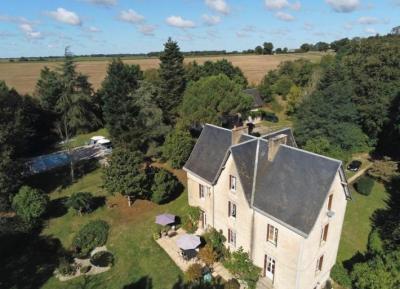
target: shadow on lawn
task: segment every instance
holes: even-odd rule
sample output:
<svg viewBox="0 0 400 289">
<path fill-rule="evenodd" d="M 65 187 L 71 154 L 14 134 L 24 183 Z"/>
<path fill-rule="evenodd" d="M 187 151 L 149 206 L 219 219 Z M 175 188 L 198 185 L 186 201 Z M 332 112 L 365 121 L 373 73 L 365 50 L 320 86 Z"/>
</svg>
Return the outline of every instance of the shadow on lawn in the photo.
<svg viewBox="0 0 400 289">
<path fill-rule="evenodd" d="M 40 189 L 46 193 L 49 193 L 55 190 L 59 189 L 63 189 L 71 185 L 70 169 L 69 165 L 61 168 L 56 169 L 46 172 L 34 175 L 26 179 L 26 184 L 33 187 Z M 81 178 L 85 175 L 99 168 L 99 164 L 97 160 L 94 159 L 90 160 L 82 161 L 75 164 L 74 169 L 75 178 L 75 182 Z"/>
<path fill-rule="evenodd" d="M 139 279 L 139 280 L 135 282 L 124 286 L 122 289 L 153 289 L 152 278 L 146 276 Z"/>
<path fill-rule="evenodd" d="M 3 233 L 0 237 L 0 257 L 2 264 L 0 267 L 0 288 L 16 288 L 20 289 L 31 288 L 40 288 L 48 279 L 52 277 L 55 269 L 58 265 L 59 256 L 65 252 L 59 240 L 50 236 L 39 236 L 36 232 L 26 233 L 14 231 Z"/>
</svg>

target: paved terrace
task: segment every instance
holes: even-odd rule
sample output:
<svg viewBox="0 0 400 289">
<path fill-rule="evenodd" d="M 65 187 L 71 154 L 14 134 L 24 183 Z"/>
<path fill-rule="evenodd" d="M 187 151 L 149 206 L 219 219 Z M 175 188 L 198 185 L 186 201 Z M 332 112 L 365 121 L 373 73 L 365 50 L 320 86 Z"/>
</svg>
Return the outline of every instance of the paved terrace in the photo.
<svg viewBox="0 0 400 289">
<path fill-rule="evenodd" d="M 160 238 L 156 241 L 164 250 L 182 271 L 185 272 L 189 267 L 191 265 L 197 262 L 202 264 L 202 262 L 195 259 L 195 258 L 189 261 L 185 261 L 180 255 L 180 249 L 177 245 L 176 242 L 179 237 L 187 232 L 181 228 L 176 231 L 177 233 L 175 236 L 171 237 L 164 236 Z M 226 280 L 232 279 L 233 277 L 229 271 L 220 263 L 216 262 L 213 267 L 213 272 L 212 274 L 214 277 L 219 276 Z"/>
</svg>

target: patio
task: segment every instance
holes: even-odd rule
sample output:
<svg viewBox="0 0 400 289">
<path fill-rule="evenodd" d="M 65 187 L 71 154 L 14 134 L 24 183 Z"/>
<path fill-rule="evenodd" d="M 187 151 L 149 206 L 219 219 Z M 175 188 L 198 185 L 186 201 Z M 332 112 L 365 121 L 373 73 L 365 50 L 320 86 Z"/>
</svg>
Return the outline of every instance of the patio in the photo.
<svg viewBox="0 0 400 289">
<path fill-rule="evenodd" d="M 181 237 L 186 234 L 186 231 L 181 228 L 176 231 L 176 235 L 172 236 L 173 237 L 164 236 L 156 240 L 156 241 L 164 250 L 176 264 L 183 272 L 187 271 L 190 265 L 197 263 L 203 264 L 198 258 L 194 258 L 190 260 L 184 260 L 180 253 L 181 249 L 177 246 L 177 240 Z M 214 277 L 219 276 L 226 280 L 232 279 L 233 277 L 227 269 L 223 267 L 222 263 L 216 262 L 213 267 L 213 271 L 212 274 Z"/>
</svg>

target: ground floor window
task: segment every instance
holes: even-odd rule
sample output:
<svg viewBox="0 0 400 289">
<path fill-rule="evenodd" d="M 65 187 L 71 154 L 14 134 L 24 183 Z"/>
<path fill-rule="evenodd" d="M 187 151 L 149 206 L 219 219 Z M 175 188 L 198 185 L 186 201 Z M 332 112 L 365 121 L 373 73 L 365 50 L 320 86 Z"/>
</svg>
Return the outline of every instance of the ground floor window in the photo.
<svg viewBox="0 0 400 289">
<path fill-rule="evenodd" d="M 228 243 L 234 246 L 235 248 L 236 246 L 236 232 L 231 229 L 228 229 Z"/>
</svg>

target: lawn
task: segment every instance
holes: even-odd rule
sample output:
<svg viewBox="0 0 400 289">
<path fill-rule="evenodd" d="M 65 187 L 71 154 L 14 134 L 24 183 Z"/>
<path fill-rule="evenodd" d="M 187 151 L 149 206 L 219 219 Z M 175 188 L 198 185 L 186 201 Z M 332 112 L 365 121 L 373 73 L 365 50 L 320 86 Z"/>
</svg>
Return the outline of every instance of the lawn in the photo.
<svg viewBox="0 0 400 289">
<path fill-rule="evenodd" d="M 115 264 L 110 271 L 87 278 L 82 277 L 66 282 L 61 282 L 52 276 L 42 287 L 50 289 L 59 288 L 107 288 L 111 289 L 132 288 L 140 288 L 145 287 L 143 281 L 148 279 L 153 284 L 148 288 L 160 289 L 171 288 L 182 274 L 180 270 L 152 238 L 152 232 L 155 216 L 160 213 L 168 212 L 183 216 L 187 208 L 187 196 L 186 192 L 170 203 L 162 206 L 156 205 L 147 201 L 136 201 L 132 207 L 128 207 L 126 199 L 120 196 L 110 196 L 101 188 L 101 169 L 97 169 L 83 177 L 76 183 L 64 189 L 55 191 L 50 194 L 51 199 L 54 200 L 68 196 L 73 192 L 80 191 L 91 192 L 100 199 L 106 196 L 106 203 L 90 214 L 81 217 L 71 210 L 61 216 L 51 218 L 42 234 L 51 236 L 59 239 L 65 248 L 69 248 L 75 233 L 91 219 L 101 219 L 107 221 L 111 227 L 109 238 L 106 245 L 116 258 Z M 177 176 L 183 178 L 182 173 Z M 112 203 L 114 207 L 109 208 Z"/>
<path fill-rule="evenodd" d="M 338 256 L 338 261 L 341 262 L 351 259 L 357 252 L 363 253 L 366 251 L 369 233 L 371 229 L 371 218 L 374 212 L 379 209 L 385 208 L 388 195 L 388 193 L 381 183 L 375 182 L 372 192 L 369 196 L 363 196 L 352 190 L 352 200 L 348 202 L 342 233 Z"/>
</svg>

